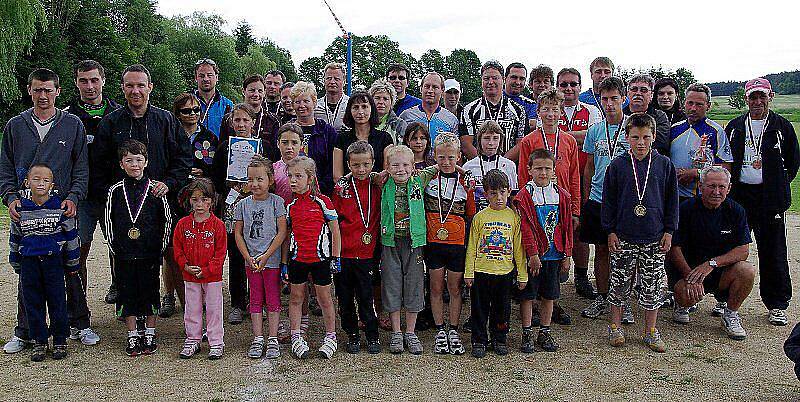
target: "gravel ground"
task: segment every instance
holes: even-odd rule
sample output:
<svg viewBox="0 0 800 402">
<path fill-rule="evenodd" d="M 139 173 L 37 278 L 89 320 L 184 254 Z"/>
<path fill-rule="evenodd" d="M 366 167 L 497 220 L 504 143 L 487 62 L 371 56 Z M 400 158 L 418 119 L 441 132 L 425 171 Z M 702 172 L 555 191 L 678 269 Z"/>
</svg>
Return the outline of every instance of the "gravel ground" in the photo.
<svg viewBox="0 0 800 402">
<path fill-rule="evenodd" d="M 665 354 L 650 353 L 640 341 L 642 314 L 636 310 L 637 323 L 627 328 L 629 343 L 616 351 L 604 340 L 606 321 L 583 319 L 578 315 L 588 302 L 575 296 L 572 284 L 564 285 L 562 304 L 573 317 L 573 326 L 554 326 L 554 335 L 561 348 L 557 353 L 521 354 L 518 350 L 521 332 L 515 318 L 509 340 L 512 353 L 502 359 L 491 354 L 481 360 L 466 356 L 440 356 L 432 355 L 433 331 L 420 333 L 426 351 L 422 356 L 379 354 L 348 355 L 341 349 L 330 362 L 315 358 L 301 362 L 289 357 L 288 347 L 282 347 L 283 356 L 276 361 L 248 359 L 245 355 L 251 336 L 249 321 L 235 326 L 226 324 L 226 347 L 224 359 L 214 362 L 205 359 L 206 344 L 199 355 L 189 361 L 176 358 L 184 339 L 181 315 L 158 321 L 160 347 L 156 355 L 132 358 L 123 355 L 125 331 L 113 316 L 113 308 L 102 302 L 109 280 L 102 236 L 97 232 L 90 261 L 89 300 L 93 315 L 93 326 L 103 339 L 98 345 L 89 347 L 70 341 L 68 359 L 34 364 L 29 361 L 29 351 L 0 356 L 0 363 L 7 367 L 0 376 L 0 400 L 93 400 L 97 399 L 146 400 L 287 400 L 314 398 L 342 400 L 379 400 L 389 398 L 420 400 L 515 400 L 519 399 L 550 400 L 759 400 L 780 401 L 800 399 L 800 385 L 781 346 L 799 317 L 795 302 L 789 309 L 790 325 L 782 328 L 769 325 L 756 289 L 740 311 L 749 338 L 741 343 L 725 338 L 718 319 L 708 315 L 715 301 L 710 296 L 702 302 L 688 327 L 671 323 L 669 310 L 662 310 L 659 327 L 669 348 Z M 17 277 L 6 264 L 7 274 L 0 277 L 0 341 L 5 342 L 14 332 Z M 789 242 L 798 245 L 800 216 L 789 216 Z M 800 250 L 790 246 L 790 259 L 797 293 Z M 316 348 L 322 335 L 321 319 L 313 317 L 310 344 Z M 388 342 L 387 332 L 380 335 L 384 349 Z M 3 240 L 0 254 L 7 255 L 8 245 Z M 0 232 L 7 239 L 7 224 Z M 751 261 L 757 261 L 753 249 Z"/>
</svg>

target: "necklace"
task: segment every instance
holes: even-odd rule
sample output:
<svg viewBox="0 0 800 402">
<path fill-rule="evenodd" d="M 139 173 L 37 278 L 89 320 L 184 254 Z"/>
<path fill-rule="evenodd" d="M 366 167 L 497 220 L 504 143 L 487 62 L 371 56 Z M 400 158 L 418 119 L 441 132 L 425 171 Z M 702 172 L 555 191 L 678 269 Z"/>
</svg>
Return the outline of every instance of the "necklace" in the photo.
<svg viewBox="0 0 800 402">
<path fill-rule="evenodd" d="M 365 228 L 365 232 L 361 235 L 361 240 L 364 245 L 369 245 L 372 241 L 372 236 L 369 232 L 369 228 L 371 212 L 371 196 L 372 180 L 368 178 L 368 205 L 366 218 L 362 207 L 358 190 L 355 179 L 352 175 L 351 177 L 351 181 L 355 195 L 356 200 L 358 207 L 361 220 Z"/>
<path fill-rule="evenodd" d="M 560 142 L 560 130 L 556 126 L 555 139 L 555 146 L 551 151 L 547 138 L 544 128 L 541 128 L 542 138 L 545 149 L 552 152 L 554 159 L 558 162 L 558 149 Z"/>
<path fill-rule="evenodd" d="M 448 230 L 444 226 L 444 224 L 447 220 L 452 210 L 455 203 L 454 201 L 456 190 L 459 180 L 459 175 L 457 172 L 450 199 L 450 204 L 446 214 L 442 215 L 442 187 L 441 172 L 438 176 L 438 181 L 437 196 L 439 216 L 438 217 L 440 223 L 440 227 L 436 233 L 437 240 L 444 241 L 448 238 L 449 234 Z"/>
<path fill-rule="evenodd" d="M 141 235 L 141 231 L 136 227 L 136 223 L 142 211 L 144 202 L 147 197 L 147 193 L 149 189 L 150 185 L 150 178 L 144 185 L 144 192 L 142 196 L 138 206 L 135 215 L 132 211 L 126 187 L 123 183 L 122 187 L 126 205 L 131 221 L 131 227 L 128 232 L 128 237 L 132 240 L 138 239 Z"/>
<path fill-rule="evenodd" d="M 757 144 L 754 137 L 754 133 L 753 131 L 751 122 L 752 120 L 749 114 L 746 120 L 747 122 L 748 135 L 753 146 L 753 151 L 755 155 L 751 165 L 754 169 L 759 170 L 762 168 L 761 147 L 768 123 L 768 119 L 766 117 L 762 127 Z"/>
<path fill-rule="evenodd" d="M 635 165 L 634 157 L 632 151 L 630 154 L 638 200 L 638 204 L 634 208 L 634 212 L 635 216 L 640 217 L 644 217 L 647 212 L 647 208 L 643 204 L 643 199 L 646 191 L 650 173 L 651 168 L 652 156 L 652 150 L 648 157 L 648 164 L 643 188 L 640 191 L 638 176 Z"/>
<path fill-rule="evenodd" d="M 619 124 L 614 133 L 613 140 L 613 144 L 610 134 L 609 124 L 607 118 L 605 121 L 605 134 L 607 142 L 607 145 L 609 153 L 609 159 L 613 160 L 615 153 L 619 137 L 619 134 L 623 125 L 623 121 Z"/>
</svg>

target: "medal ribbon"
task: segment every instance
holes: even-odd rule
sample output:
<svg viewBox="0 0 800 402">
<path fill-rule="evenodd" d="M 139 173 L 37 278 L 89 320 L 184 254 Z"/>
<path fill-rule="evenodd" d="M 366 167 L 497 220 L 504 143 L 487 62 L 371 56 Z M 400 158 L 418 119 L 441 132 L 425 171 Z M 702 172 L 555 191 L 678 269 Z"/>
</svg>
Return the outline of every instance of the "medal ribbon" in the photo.
<svg viewBox="0 0 800 402">
<path fill-rule="evenodd" d="M 450 214 L 453 208 L 455 195 L 457 186 L 459 182 L 459 175 L 457 172 L 456 175 L 455 181 L 450 199 L 451 201 L 447 212 L 442 219 L 442 198 L 441 194 L 442 190 L 442 186 L 441 173 L 439 173 L 438 178 L 438 182 L 437 197 L 439 212 L 439 220 L 441 225 L 443 226 Z"/>
<path fill-rule="evenodd" d="M 351 176 L 351 181 L 355 195 L 359 211 L 360 217 L 367 231 L 369 230 L 369 221 L 371 213 L 371 186 L 372 182 L 370 178 L 367 179 L 369 183 L 368 186 L 368 205 L 367 214 L 366 218 L 365 218 L 358 191 L 354 177 Z"/>
<path fill-rule="evenodd" d="M 761 147 L 768 123 L 768 119 L 766 119 L 762 128 L 757 145 L 756 143 L 751 123 L 751 118 L 748 113 L 747 122 L 747 133 L 753 145 L 755 157 L 754 160 L 760 159 L 761 153 Z"/>
<path fill-rule="evenodd" d="M 646 190 L 647 182 L 648 182 L 651 169 L 652 155 L 652 151 L 650 151 L 648 158 L 648 165 L 645 179 L 643 188 L 640 192 L 639 184 L 638 175 L 636 170 L 634 157 L 632 150 L 630 154 L 633 171 L 638 200 L 639 201 L 638 205 L 643 205 L 643 200 Z"/>
<path fill-rule="evenodd" d="M 131 220 L 132 225 L 136 226 L 135 224 L 142 211 L 144 202 L 147 196 L 147 192 L 149 191 L 150 184 L 150 180 L 149 178 L 145 184 L 145 189 L 138 206 L 136 210 L 136 214 L 134 215 L 131 209 L 130 203 L 126 187 L 123 183 L 123 193 L 125 197 L 126 206 Z"/>
<path fill-rule="evenodd" d="M 554 159 L 557 161 L 558 159 L 558 149 L 560 142 L 560 129 L 556 126 L 555 141 L 555 146 L 552 151 Z M 550 150 L 550 148 L 543 128 L 540 128 L 542 134 L 542 138 L 545 149 Z"/>
</svg>

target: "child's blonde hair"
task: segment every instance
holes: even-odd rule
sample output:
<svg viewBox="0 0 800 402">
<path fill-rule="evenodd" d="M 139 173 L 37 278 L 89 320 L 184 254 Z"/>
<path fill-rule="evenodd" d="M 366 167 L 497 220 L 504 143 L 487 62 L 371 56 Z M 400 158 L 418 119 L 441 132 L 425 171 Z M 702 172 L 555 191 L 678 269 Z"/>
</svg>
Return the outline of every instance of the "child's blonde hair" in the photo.
<svg viewBox="0 0 800 402">
<path fill-rule="evenodd" d="M 287 167 L 287 170 L 296 167 L 302 168 L 309 178 L 309 187 L 311 188 L 312 194 L 317 195 L 318 191 L 318 186 L 316 174 L 316 164 L 313 159 L 306 156 L 298 156 L 286 163 Z"/>
<path fill-rule="evenodd" d="M 248 164 L 248 168 L 264 168 L 266 173 L 270 180 L 269 192 L 273 192 L 275 187 L 274 169 L 273 164 L 269 159 L 259 154 L 255 154 L 252 158 L 250 163 Z"/>
<path fill-rule="evenodd" d="M 404 145 L 397 145 L 389 148 L 387 152 L 386 159 L 389 163 L 395 156 L 399 155 L 403 155 L 410 158 L 413 162 L 414 158 L 414 154 L 412 150 L 408 146 Z"/>
<path fill-rule="evenodd" d="M 434 142 L 434 154 L 437 148 L 441 146 L 450 147 L 454 150 L 460 152 L 460 141 L 458 137 L 454 133 L 448 132 L 443 132 L 438 134 Z"/>
</svg>

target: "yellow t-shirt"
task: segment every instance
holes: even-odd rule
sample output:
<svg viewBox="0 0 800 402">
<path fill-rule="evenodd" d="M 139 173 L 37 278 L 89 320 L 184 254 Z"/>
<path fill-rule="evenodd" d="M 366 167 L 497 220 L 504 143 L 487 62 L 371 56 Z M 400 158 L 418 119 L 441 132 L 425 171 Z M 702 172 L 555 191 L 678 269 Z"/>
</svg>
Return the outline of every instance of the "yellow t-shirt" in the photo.
<svg viewBox="0 0 800 402">
<path fill-rule="evenodd" d="M 524 251 L 522 247 L 521 222 L 520 217 L 511 209 L 507 207 L 502 210 L 496 210 L 486 207 L 474 216 L 468 241 L 466 255 L 465 278 L 474 278 L 474 272 L 479 272 L 496 275 L 505 275 L 512 271 L 516 263 L 518 282 L 528 282 L 528 276 Z"/>
</svg>

